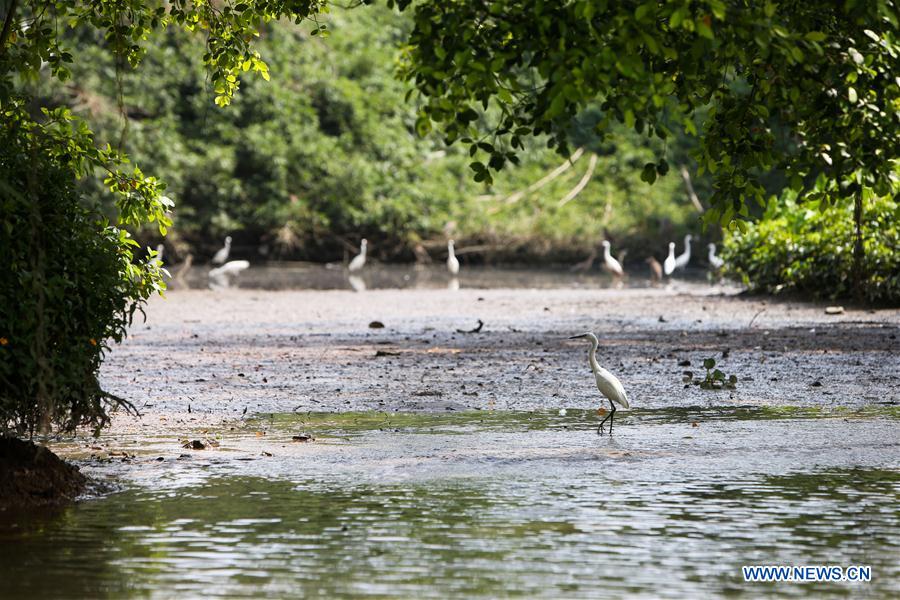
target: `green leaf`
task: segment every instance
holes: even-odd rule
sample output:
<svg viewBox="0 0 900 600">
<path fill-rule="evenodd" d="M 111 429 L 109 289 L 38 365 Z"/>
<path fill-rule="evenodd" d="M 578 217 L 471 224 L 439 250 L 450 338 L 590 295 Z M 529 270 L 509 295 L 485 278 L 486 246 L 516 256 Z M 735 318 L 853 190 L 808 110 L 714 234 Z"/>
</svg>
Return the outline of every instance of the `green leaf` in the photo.
<svg viewBox="0 0 900 600">
<path fill-rule="evenodd" d="M 644 167 L 641 174 L 641 179 L 649 184 L 653 184 L 656 180 L 657 176 L 656 163 L 647 163 Z"/>
</svg>

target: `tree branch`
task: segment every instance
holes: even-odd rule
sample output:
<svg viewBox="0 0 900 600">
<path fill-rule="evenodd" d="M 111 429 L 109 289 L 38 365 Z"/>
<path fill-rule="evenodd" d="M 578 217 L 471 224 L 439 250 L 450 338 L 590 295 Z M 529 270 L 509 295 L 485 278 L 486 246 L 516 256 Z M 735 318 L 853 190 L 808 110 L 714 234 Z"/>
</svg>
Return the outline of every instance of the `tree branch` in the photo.
<svg viewBox="0 0 900 600">
<path fill-rule="evenodd" d="M 18 5 L 18 0 L 11 0 L 9 8 L 4 20 L 2 30 L 0 30 L 0 56 L 5 54 L 7 42 L 12 28 L 12 24 Z"/>
</svg>

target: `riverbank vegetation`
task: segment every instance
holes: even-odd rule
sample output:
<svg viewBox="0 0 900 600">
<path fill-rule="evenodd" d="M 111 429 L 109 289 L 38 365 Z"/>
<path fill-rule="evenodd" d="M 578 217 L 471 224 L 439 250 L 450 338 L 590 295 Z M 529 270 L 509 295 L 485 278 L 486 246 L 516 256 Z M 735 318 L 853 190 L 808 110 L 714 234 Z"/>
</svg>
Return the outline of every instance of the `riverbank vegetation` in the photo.
<svg viewBox="0 0 900 600">
<path fill-rule="evenodd" d="M 652 186 L 641 180 L 641 168 L 666 146 L 661 140 L 648 140 L 622 125 L 609 140 L 600 140 L 590 131 L 602 117 L 595 106 L 571 126 L 580 146 L 570 163 L 547 146 L 543 137 L 528 143 L 518 166 L 504 171 L 490 187 L 473 180 L 469 154 L 459 145 L 447 147 L 435 132 L 421 137 L 416 130 L 417 104 L 406 100 L 410 86 L 395 77 L 402 44 L 412 26 L 412 17 L 377 5 L 353 10 L 334 10 L 327 18 L 330 38 L 310 34 L 313 28 L 278 22 L 262 28 L 258 47 L 275 82 L 243 77 L 240 92 L 227 107 L 212 106 L 213 88 L 201 64 L 206 42 L 184 31 L 170 30 L 154 38 L 138 70 L 126 70 L 117 79 L 115 60 L 95 34 L 83 33 L 74 41 L 86 60 L 72 65 L 72 80 L 43 88 L 47 102 L 64 103 L 95 124 L 98 139 L 115 145 L 121 138 L 129 155 L 145 172 L 165 174 L 168 195 L 177 202 L 169 243 L 173 258 L 189 250 L 209 253 L 228 234 L 254 258 L 270 257 L 315 260 L 339 260 L 346 248 L 365 236 L 373 243 L 373 253 L 383 259 L 410 260 L 418 243 L 440 256 L 446 237 L 453 236 L 498 260 L 577 260 L 607 237 L 645 253 L 660 239 L 673 239 L 698 228 L 697 215 L 680 176 L 669 177 Z M 683 136 L 672 147 L 678 161 L 691 166 L 689 137 Z M 108 195 L 104 189 L 88 181 L 87 196 L 101 203 Z M 150 246 L 159 241 L 151 229 L 142 237 Z M 703 178 L 693 183 L 704 193 L 709 187 Z"/>
<path fill-rule="evenodd" d="M 850 298 L 876 304 L 896 304 L 900 299 L 900 205 L 893 197 L 878 197 L 868 194 L 864 197 L 863 226 L 864 259 L 861 273 L 857 272 L 853 254 L 855 239 L 854 202 L 845 200 L 824 208 L 811 203 L 797 203 L 797 193 L 788 192 L 781 200 L 771 202 L 761 219 L 750 224 L 745 233 L 735 233 L 727 237 L 723 253 L 727 273 L 754 290 L 773 294 L 786 293 L 824 299 Z"/>
</svg>

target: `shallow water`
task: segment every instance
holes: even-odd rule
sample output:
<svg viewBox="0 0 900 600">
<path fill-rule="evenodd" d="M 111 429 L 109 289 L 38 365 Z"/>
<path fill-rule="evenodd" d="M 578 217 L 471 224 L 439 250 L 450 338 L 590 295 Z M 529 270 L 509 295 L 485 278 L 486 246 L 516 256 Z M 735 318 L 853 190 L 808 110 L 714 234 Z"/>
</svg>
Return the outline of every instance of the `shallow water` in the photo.
<svg viewBox="0 0 900 600">
<path fill-rule="evenodd" d="M 190 453 L 169 437 L 100 439 L 102 448 L 135 456 L 126 462 L 82 461 L 86 472 L 116 477 L 122 490 L 51 515 L 0 526 L 0 578 L 9 597 L 197 596 L 548 597 L 698 597 L 739 593 L 795 596 L 828 594 L 891 597 L 900 581 L 900 445 L 896 406 L 822 411 L 743 407 L 621 411 L 612 436 L 595 434 L 598 416 L 590 411 L 449 413 L 445 415 L 368 413 L 259 415 L 230 430 L 190 434 L 217 442 L 216 448 Z M 739 567 L 754 564 L 872 565 L 872 583 L 744 584 Z M 299 433 L 314 435 L 315 442 L 291 441 Z M 67 449 L 77 457 L 77 443 Z"/>
<path fill-rule="evenodd" d="M 646 265 L 635 266 L 623 282 L 615 279 L 595 266 L 589 273 L 572 273 L 565 265 L 557 268 L 467 267 L 456 277 L 452 276 L 441 266 L 424 267 L 412 265 L 372 265 L 351 276 L 343 266 L 306 263 L 275 263 L 254 265 L 236 277 L 210 280 L 208 265 L 193 266 L 180 283 L 177 279 L 171 285 L 172 289 L 186 288 L 197 289 L 234 287 L 245 289 L 274 290 L 351 290 L 362 291 L 380 289 L 556 289 L 645 288 L 653 286 Z M 708 287 L 705 270 L 698 268 L 679 273 L 674 280 L 676 285 Z"/>
</svg>

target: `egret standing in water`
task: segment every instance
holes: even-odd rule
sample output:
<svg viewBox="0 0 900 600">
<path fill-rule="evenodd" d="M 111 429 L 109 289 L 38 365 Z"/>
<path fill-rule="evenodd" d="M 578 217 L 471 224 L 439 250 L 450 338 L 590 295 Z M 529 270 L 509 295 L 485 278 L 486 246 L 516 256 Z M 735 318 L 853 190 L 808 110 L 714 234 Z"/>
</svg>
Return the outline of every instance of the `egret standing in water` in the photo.
<svg viewBox="0 0 900 600">
<path fill-rule="evenodd" d="M 226 236 L 224 243 L 224 247 L 217 251 L 211 261 L 214 264 L 220 265 L 225 263 L 229 257 L 232 241 L 231 236 Z"/>
<path fill-rule="evenodd" d="M 609 241 L 605 240 L 602 242 L 603 250 L 603 267 L 616 277 L 620 277 L 624 276 L 624 271 L 619 261 L 614 258 L 611 254 L 610 249 L 611 246 Z"/>
<path fill-rule="evenodd" d="M 361 270 L 365 265 L 366 261 L 367 243 L 367 239 L 362 239 L 361 244 L 360 253 L 352 259 L 349 264 L 348 268 L 350 272 L 355 272 Z"/>
<path fill-rule="evenodd" d="M 676 266 L 675 249 L 675 243 L 670 241 L 668 255 L 664 262 L 663 266 L 664 274 L 669 277 L 674 271 Z"/>
<path fill-rule="evenodd" d="M 225 264 L 209 271 L 208 275 L 209 281 L 209 288 L 215 290 L 228 289 L 241 273 L 250 267 L 250 263 L 245 260 L 227 261 Z"/>
<path fill-rule="evenodd" d="M 714 243 L 709 243 L 708 246 L 709 251 L 708 256 L 708 260 L 710 267 L 714 270 L 719 270 L 724 264 L 724 260 L 716 255 L 716 247 Z"/>
<path fill-rule="evenodd" d="M 625 408 L 629 408 L 629 404 L 625 390 L 618 378 L 600 366 L 596 359 L 596 351 L 599 345 L 599 341 L 595 334 L 587 332 L 582 334 L 570 337 L 569 339 L 587 338 L 590 342 L 591 346 L 589 353 L 589 363 L 595 378 L 598 390 L 610 401 L 611 411 L 601 422 L 598 428 L 598 435 L 602 430 L 603 425 L 608 419 L 610 422 L 610 434 L 612 433 L 613 419 L 616 409 L 616 403 Z"/>
<path fill-rule="evenodd" d="M 460 268 L 460 263 L 455 255 L 454 244 L 454 240 L 448 240 L 448 252 L 447 267 L 449 271 L 452 275 L 458 275 Z"/>
<path fill-rule="evenodd" d="M 684 239 L 685 251 L 675 259 L 675 269 L 685 269 L 689 262 L 691 255 L 691 246 L 692 236 L 691 234 L 687 234 Z"/>
</svg>

